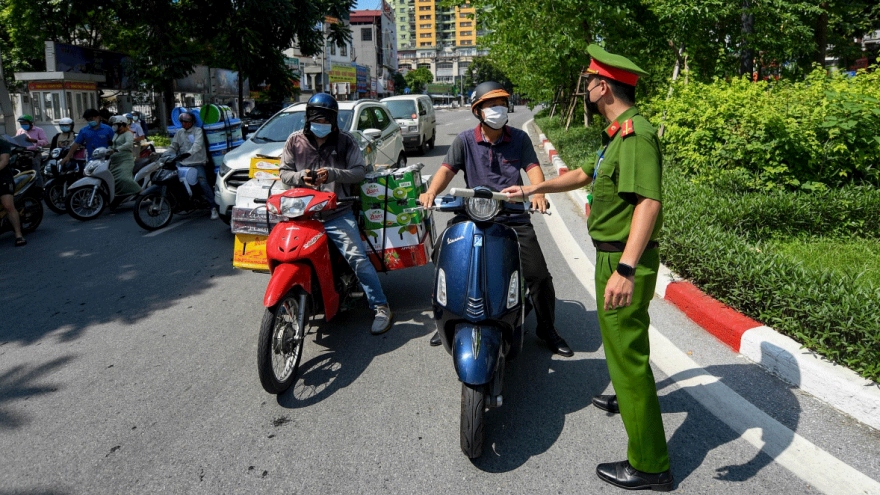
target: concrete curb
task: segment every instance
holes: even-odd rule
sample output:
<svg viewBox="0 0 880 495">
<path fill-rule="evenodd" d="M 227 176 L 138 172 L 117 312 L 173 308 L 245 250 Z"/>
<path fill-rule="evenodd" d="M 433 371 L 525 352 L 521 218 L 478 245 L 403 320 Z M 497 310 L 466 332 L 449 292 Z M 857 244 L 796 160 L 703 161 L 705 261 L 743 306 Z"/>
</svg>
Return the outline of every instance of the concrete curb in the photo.
<svg viewBox="0 0 880 495">
<path fill-rule="evenodd" d="M 785 381 L 816 397 L 855 419 L 876 429 L 880 429 L 880 387 L 875 383 L 842 366 L 836 365 L 808 350 L 795 341 L 723 304 L 704 293 L 691 283 L 683 280 L 665 266 L 661 264 L 655 292 L 657 296 L 672 303 L 693 321 L 731 348 Z M 540 134 L 539 139 L 558 176 L 569 170 L 544 134 Z M 589 207 L 586 194 L 582 189 L 567 192 L 570 199 L 578 206 L 585 216 L 589 216 Z M 540 133 L 538 126 L 531 119 L 530 124 Z"/>
</svg>

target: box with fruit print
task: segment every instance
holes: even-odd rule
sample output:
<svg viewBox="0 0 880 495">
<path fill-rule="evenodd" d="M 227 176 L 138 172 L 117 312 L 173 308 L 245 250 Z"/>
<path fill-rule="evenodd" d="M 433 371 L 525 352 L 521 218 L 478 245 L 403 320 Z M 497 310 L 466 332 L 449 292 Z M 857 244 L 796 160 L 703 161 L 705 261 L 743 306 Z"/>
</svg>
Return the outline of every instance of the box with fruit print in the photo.
<svg viewBox="0 0 880 495">
<path fill-rule="evenodd" d="M 374 203 L 364 206 L 362 213 L 365 228 L 369 230 L 378 230 L 384 228 L 404 227 L 410 225 L 416 225 L 423 222 L 425 210 L 421 209 L 417 200 L 413 199 L 408 200 L 390 201 L 386 204 L 378 203 Z"/>
<path fill-rule="evenodd" d="M 381 230 L 378 236 L 366 235 L 365 241 L 368 255 L 375 268 L 379 271 L 390 271 L 426 265 L 431 259 L 433 248 L 433 229 L 431 225 L 432 220 L 429 216 L 426 221 L 416 226 L 407 226 L 405 231 L 397 233 L 385 229 L 384 244 Z M 384 249 L 379 248 L 384 245 Z"/>
<path fill-rule="evenodd" d="M 420 170 L 423 168 L 423 164 L 415 164 L 395 170 L 385 170 L 367 174 L 363 182 L 361 182 L 360 192 L 363 210 L 369 209 L 376 204 L 385 205 L 397 201 L 417 200 L 420 194 L 426 191 L 427 181 L 423 181 Z"/>
</svg>

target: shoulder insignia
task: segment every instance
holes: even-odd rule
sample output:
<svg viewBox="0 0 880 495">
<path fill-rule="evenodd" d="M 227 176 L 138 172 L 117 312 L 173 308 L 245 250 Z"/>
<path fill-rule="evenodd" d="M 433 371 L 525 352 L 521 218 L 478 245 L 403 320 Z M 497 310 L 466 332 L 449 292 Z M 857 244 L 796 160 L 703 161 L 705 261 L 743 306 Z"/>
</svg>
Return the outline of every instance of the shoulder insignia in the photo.
<svg viewBox="0 0 880 495">
<path fill-rule="evenodd" d="M 623 123 L 622 129 L 623 130 L 621 135 L 622 139 L 635 134 L 632 118 Z"/>
<path fill-rule="evenodd" d="M 609 138 L 613 138 L 620 129 L 621 128 L 620 124 L 616 121 L 615 121 L 606 129 L 606 133 Z"/>
</svg>

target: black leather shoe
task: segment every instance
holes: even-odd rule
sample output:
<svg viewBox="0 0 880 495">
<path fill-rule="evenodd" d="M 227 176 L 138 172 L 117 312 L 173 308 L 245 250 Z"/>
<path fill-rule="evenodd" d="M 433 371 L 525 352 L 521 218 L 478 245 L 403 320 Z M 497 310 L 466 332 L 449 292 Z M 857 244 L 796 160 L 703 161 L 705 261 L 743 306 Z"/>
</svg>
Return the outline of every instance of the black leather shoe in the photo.
<svg viewBox="0 0 880 495">
<path fill-rule="evenodd" d="M 620 412 L 616 395 L 597 395 L 592 398 L 593 405 L 599 409 L 603 410 L 607 412 L 615 414 Z"/>
<path fill-rule="evenodd" d="M 433 346 L 440 346 L 442 343 L 439 333 L 439 331 L 438 331 L 431 337 L 430 341 L 430 345 Z"/>
<path fill-rule="evenodd" d="M 572 357 L 574 353 L 565 340 L 554 330 L 551 334 L 546 334 L 541 332 L 537 332 L 537 336 L 546 343 L 549 348 L 553 353 L 566 357 Z"/>
<path fill-rule="evenodd" d="M 672 491 L 674 482 L 671 470 L 667 470 L 663 472 L 654 474 L 639 471 L 632 467 L 627 460 L 618 462 L 599 464 L 596 469 L 597 476 L 603 481 L 620 488 L 632 490 Z"/>
</svg>

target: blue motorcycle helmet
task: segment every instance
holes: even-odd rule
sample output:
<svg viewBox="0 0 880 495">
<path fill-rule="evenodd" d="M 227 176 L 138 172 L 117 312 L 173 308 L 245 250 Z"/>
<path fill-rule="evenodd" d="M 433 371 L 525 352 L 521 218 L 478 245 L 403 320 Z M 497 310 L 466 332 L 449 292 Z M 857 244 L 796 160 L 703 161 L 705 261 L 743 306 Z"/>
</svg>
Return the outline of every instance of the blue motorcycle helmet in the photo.
<svg viewBox="0 0 880 495">
<path fill-rule="evenodd" d="M 338 111 L 339 107 L 337 101 L 332 95 L 325 93 L 317 93 L 308 100 L 306 107 L 306 122 L 304 126 L 304 132 L 312 134 L 311 123 L 316 121 L 321 118 L 325 119 L 331 124 L 332 132 L 338 131 Z"/>
</svg>

